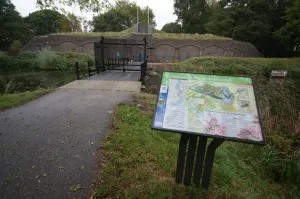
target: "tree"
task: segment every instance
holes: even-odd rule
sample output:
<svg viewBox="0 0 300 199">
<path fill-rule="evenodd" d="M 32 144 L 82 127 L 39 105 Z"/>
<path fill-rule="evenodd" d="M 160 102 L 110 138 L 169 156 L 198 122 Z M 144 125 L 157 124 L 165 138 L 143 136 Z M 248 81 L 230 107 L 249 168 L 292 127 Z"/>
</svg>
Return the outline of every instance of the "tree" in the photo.
<svg viewBox="0 0 300 199">
<path fill-rule="evenodd" d="M 128 0 L 118 0 L 115 5 L 108 9 L 108 11 L 104 13 L 94 17 L 92 22 L 91 23 L 92 28 L 93 26 L 93 31 L 121 31 L 132 27 L 137 21 L 137 10 L 139 10 L 139 23 L 148 23 L 148 10 L 147 8 L 141 9 L 137 4 L 133 2 L 129 2 Z M 150 24 L 156 25 L 155 18 L 154 14 L 152 9 L 149 8 Z"/>
<path fill-rule="evenodd" d="M 82 32 L 81 23 L 81 18 L 72 13 L 67 13 L 67 15 L 62 17 L 64 18 L 63 19 L 61 23 L 61 31 L 64 32 Z"/>
<path fill-rule="evenodd" d="M 36 35 L 45 35 L 53 33 L 62 32 L 71 32 L 72 30 L 71 24 L 67 17 L 54 10 L 40 10 L 29 14 L 29 16 L 25 18 L 25 21 L 30 24 L 31 28 L 35 34 Z"/>
<path fill-rule="evenodd" d="M 286 14 L 283 19 L 287 22 L 275 33 L 278 38 L 280 38 L 283 43 L 284 44 L 292 51 L 300 52 L 300 0 L 295 0 L 292 6 L 287 8 L 286 13 Z"/>
<path fill-rule="evenodd" d="M 205 33 L 204 24 L 208 21 L 209 15 L 209 7 L 206 1 L 207 0 L 174 0 L 174 12 L 177 16 L 178 17 L 178 21 L 181 22 L 182 26 L 184 32 L 189 33 Z"/>
<path fill-rule="evenodd" d="M 9 54 L 15 56 L 19 54 L 21 50 L 23 45 L 22 44 L 19 40 L 14 40 L 12 44 L 10 45 L 9 50 Z"/>
<path fill-rule="evenodd" d="M 264 54 L 271 49 L 269 46 L 273 45 L 274 41 L 272 37 L 273 32 L 274 28 L 274 23 L 276 16 L 277 5 L 275 0 L 224 0 L 219 2 L 221 6 L 218 11 L 214 13 L 211 17 L 209 21 L 205 26 L 206 30 L 210 33 L 214 34 L 233 38 L 237 40 L 249 42 L 253 44 Z"/>
<path fill-rule="evenodd" d="M 1 26 L 0 33 L 0 49 L 3 50 L 7 50 L 12 43 L 16 40 L 21 40 L 19 41 L 23 44 L 29 40 L 32 36 L 32 33 L 29 28 L 29 25 L 25 23 L 19 13 L 15 10 L 15 6 L 12 4 L 10 0 L 0 0 L 0 22 Z"/>
<path fill-rule="evenodd" d="M 82 19 L 74 14 L 75 13 L 68 13 L 66 17 L 67 17 L 67 18 L 70 23 L 72 33 L 73 32 L 80 32 L 82 31 L 81 24 Z"/>
<path fill-rule="evenodd" d="M 70 6 L 77 5 L 79 6 L 80 10 L 91 11 L 95 12 L 99 12 L 101 7 L 103 7 L 106 0 L 100 1 L 102 0 L 37 0 L 37 4 L 41 9 L 45 9 L 45 8 L 49 9 L 50 8 L 52 9 L 56 7 L 55 4 L 58 3 L 62 4 L 66 6 Z"/>
<path fill-rule="evenodd" d="M 168 33 L 182 33 L 182 26 L 179 24 L 175 22 L 170 22 L 172 23 L 168 23 L 163 26 L 161 30 Z"/>
</svg>

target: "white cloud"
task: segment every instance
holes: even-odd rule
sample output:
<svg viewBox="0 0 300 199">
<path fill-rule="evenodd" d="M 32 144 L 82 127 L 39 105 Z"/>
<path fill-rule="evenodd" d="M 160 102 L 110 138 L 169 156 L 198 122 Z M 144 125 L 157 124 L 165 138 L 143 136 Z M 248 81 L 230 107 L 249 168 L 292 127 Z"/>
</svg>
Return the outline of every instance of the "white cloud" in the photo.
<svg viewBox="0 0 300 199">
<path fill-rule="evenodd" d="M 148 6 L 153 9 L 156 18 L 157 28 L 157 29 L 161 29 L 163 25 L 170 22 L 174 22 L 177 18 L 173 13 L 174 12 L 173 7 L 173 0 L 136 0 L 137 4 L 143 7 L 144 7 Z M 36 4 L 36 0 L 11 0 L 14 5 L 15 5 L 18 12 L 20 12 L 23 17 L 28 15 L 28 14 L 37 10 Z M 69 7 L 64 9 L 71 11 L 80 15 L 80 16 L 84 16 L 89 20 L 91 20 L 93 15 L 92 13 L 83 13 L 79 14 L 80 12 L 78 8 L 74 7 Z"/>
</svg>

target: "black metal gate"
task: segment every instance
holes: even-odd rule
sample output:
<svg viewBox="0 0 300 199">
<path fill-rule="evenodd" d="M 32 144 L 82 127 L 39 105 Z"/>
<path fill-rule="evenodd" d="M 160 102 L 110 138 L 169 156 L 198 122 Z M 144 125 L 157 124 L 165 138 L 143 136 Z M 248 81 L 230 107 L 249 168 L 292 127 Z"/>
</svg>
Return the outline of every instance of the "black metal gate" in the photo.
<svg viewBox="0 0 300 199">
<path fill-rule="evenodd" d="M 117 70 L 125 72 L 128 71 L 137 71 L 141 72 L 141 80 L 143 80 L 145 73 L 147 69 L 147 41 L 146 36 L 142 41 L 130 39 L 119 39 L 105 38 L 102 36 L 100 42 L 94 42 L 95 58 L 95 62 L 97 70 L 101 71 L 112 70 Z"/>
</svg>

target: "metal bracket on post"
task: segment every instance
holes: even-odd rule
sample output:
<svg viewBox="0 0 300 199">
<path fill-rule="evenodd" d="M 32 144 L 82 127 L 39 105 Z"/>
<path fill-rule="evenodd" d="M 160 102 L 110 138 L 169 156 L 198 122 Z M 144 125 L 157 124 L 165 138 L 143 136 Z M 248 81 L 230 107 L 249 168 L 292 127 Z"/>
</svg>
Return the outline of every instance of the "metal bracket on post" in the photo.
<svg viewBox="0 0 300 199">
<path fill-rule="evenodd" d="M 183 181 L 185 186 L 189 186 L 191 183 L 192 177 L 193 175 L 193 181 L 197 187 L 200 185 L 201 175 L 202 173 L 205 154 L 207 142 L 207 137 L 202 136 L 182 134 L 179 146 L 176 175 L 176 183 L 182 183 L 182 179 Z M 216 149 L 225 141 L 222 139 L 214 139 L 207 148 L 207 150 L 204 168 L 202 179 L 202 188 L 208 189 L 213 165 L 214 156 Z M 188 152 L 186 151 L 188 147 Z M 183 179 L 184 175 L 184 181 Z M 198 142 L 198 147 L 197 145 Z"/>
</svg>

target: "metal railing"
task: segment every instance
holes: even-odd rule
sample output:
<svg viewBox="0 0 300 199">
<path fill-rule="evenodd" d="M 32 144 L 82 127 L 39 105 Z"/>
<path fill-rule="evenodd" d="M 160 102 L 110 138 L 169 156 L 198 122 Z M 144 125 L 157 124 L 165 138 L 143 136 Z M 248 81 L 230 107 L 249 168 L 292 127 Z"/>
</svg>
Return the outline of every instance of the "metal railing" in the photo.
<svg viewBox="0 0 300 199">
<path fill-rule="evenodd" d="M 100 67 L 98 67 L 98 62 L 97 60 L 95 64 L 93 67 L 93 62 L 91 61 L 84 61 L 87 62 L 87 68 L 82 69 L 82 68 L 79 67 L 79 62 L 75 62 L 75 68 L 78 81 L 79 80 L 84 76 L 92 76 L 92 73 L 100 73 Z"/>
<path fill-rule="evenodd" d="M 106 65 L 100 67 L 99 64 L 99 60 L 97 60 L 96 59 L 94 67 L 92 61 L 87 61 L 87 70 L 85 70 L 79 67 L 79 62 L 77 62 L 75 63 L 75 67 L 77 78 L 77 80 L 79 80 L 84 76 L 92 76 L 92 73 L 100 73 L 100 71 L 106 71 L 106 69 L 111 70 L 122 70 L 123 72 L 128 71 L 141 71 L 140 81 L 144 81 L 145 75 L 146 77 L 147 65 L 147 58 L 142 64 L 134 65 L 128 65 L 129 63 L 129 59 L 114 59 L 112 60 L 106 60 L 105 63 Z M 125 66 L 137 66 L 141 67 L 139 69 L 125 68 Z"/>
<path fill-rule="evenodd" d="M 141 65 L 141 76 L 140 81 L 143 82 L 146 75 L 147 67 L 147 63 L 148 65 L 147 58 Z"/>
</svg>

